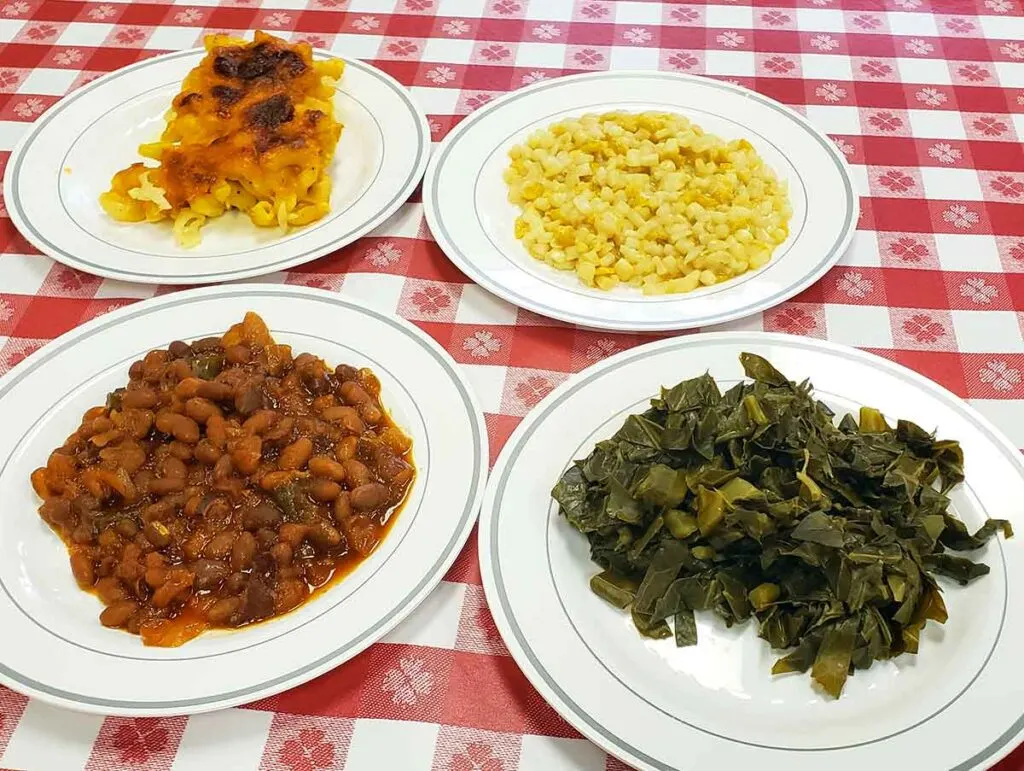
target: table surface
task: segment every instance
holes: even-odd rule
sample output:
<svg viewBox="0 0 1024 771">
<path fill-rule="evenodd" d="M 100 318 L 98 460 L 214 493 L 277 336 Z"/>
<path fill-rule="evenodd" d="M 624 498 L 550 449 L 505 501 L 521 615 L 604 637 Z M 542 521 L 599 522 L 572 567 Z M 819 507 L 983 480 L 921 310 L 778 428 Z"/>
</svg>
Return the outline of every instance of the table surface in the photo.
<svg viewBox="0 0 1024 771">
<path fill-rule="evenodd" d="M 161 52 L 194 47 L 208 32 L 266 30 L 376 64 L 407 85 L 429 116 L 432 137 L 437 142 L 467 113 L 508 90 L 571 72 L 631 68 L 697 73 L 738 82 L 794 107 L 831 135 L 850 161 L 862 195 L 862 214 L 853 246 L 838 266 L 793 301 L 726 327 L 771 330 L 830 339 L 874 351 L 925 374 L 974 404 L 1024 448 L 1024 156 L 1024 18 L 1020 0 L 754 0 L 691 2 L 559 0 L 194 0 L 151 2 L 1 0 L 0 16 L 0 164 L 31 122 L 67 92 L 108 71 Z M 356 659 L 302 687 L 242 708 L 191 718 L 107 718 L 62 712 L 0 687 L 0 767 L 35 771 L 89 769 L 205 769 L 535 771 L 626 769 L 580 737 L 543 702 L 510 659 L 483 602 L 475 535 L 441 585 L 408 621 Z M 410 318 L 446 347 L 472 381 L 486 414 L 493 458 L 521 418 L 545 393 L 578 369 L 650 337 L 584 331 L 537 317 L 490 296 L 455 270 L 428 235 L 418 194 L 378 231 L 337 253 L 269 280 L 327 288 Z M 41 345 L 85 320 L 163 290 L 94 278 L 54 263 L 31 248 L 0 210 L 0 375 Z M 1024 750 L 1000 764 L 1002 771 L 1024 769 Z"/>
</svg>

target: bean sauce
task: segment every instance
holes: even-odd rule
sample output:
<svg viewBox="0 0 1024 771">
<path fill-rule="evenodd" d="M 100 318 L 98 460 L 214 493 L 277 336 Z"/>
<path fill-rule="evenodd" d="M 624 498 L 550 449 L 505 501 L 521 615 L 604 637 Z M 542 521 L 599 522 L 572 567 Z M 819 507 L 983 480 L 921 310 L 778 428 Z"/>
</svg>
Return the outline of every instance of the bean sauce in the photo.
<svg viewBox="0 0 1024 771">
<path fill-rule="evenodd" d="M 288 612 L 343 577 L 374 550 L 399 512 L 415 475 L 409 440 L 393 422 L 380 401 L 380 384 L 371 371 L 343 364 L 334 369 L 310 353 L 293 356 L 289 346 L 276 344 L 259 315 L 249 313 L 222 337 L 170 344 L 167 349 L 152 351 L 129 368 L 129 384 L 109 394 L 106 405 L 87 410 L 79 427 L 30 479 L 43 502 L 38 513 L 67 544 L 73 578 L 105 604 L 99 623 L 140 635 L 146 645 L 178 646 L 211 627 L 237 628 Z"/>
</svg>

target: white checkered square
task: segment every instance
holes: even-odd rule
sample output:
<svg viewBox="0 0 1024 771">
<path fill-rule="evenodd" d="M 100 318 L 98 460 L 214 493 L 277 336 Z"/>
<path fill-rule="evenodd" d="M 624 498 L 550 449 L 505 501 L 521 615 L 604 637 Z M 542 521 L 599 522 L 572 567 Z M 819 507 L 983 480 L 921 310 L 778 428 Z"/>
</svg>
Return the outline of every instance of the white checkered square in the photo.
<svg viewBox="0 0 1024 771">
<path fill-rule="evenodd" d="M 853 80 L 852 64 L 849 57 L 829 54 L 819 54 L 803 53 L 800 57 L 802 76 L 807 79 L 836 80 Z"/>
<path fill-rule="evenodd" d="M 487 413 L 497 414 L 501 412 L 502 401 L 506 374 L 506 368 L 502 366 L 490 365 L 469 365 L 463 364 L 459 366 L 470 383 L 483 411 Z"/>
<path fill-rule="evenodd" d="M 460 93 L 458 89 L 438 88 L 419 86 L 414 86 L 409 89 L 414 101 L 429 115 L 450 115 L 455 113 Z"/>
<path fill-rule="evenodd" d="M 750 51 L 726 51 L 709 49 L 705 53 L 705 65 L 707 74 L 723 76 L 729 75 L 750 76 L 755 70 L 755 54 Z"/>
<path fill-rule="evenodd" d="M 488 0 L 438 0 L 437 4 L 436 15 L 440 17 L 454 17 L 479 18 L 483 16 Z M 378 2 L 378 11 L 381 5 Z"/>
<path fill-rule="evenodd" d="M 26 22 L 20 19 L 0 19 L 0 43 L 7 43 L 12 41 L 18 34 L 24 26 Z"/>
<path fill-rule="evenodd" d="M 911 109 L 907 111 L 912 136 L 919 138 L 966 139 L 966 133 L 962 118 L 960 113 L 952 111 L 920 110 Z"/>
<path fill-rule="evenodd" d="M 888 309 L 884 307 L 870 306 L 826 304 L 824 310 L 828 332 L 828 339 L 835 342 L 861 347 L 893 348 L 893 342 Z"/>
<path fill-rule="evenodd" d="M 988 310 L 981 311 L 963 310 L 951 310 L 951 315 L 959 352 L 964 353 L 981 353 L 990 352 L 996 347 L 1000 353 L 1024 354 L 1024 343 L 1016 312 Z"/>
<path fill-rule="evenodd" d="M 31 123 L 20 121 L 0 121 L 0 151 L 11 151 L 31 125 Z"/>
<path fill-rule="evenodd" d="M 980 201 L 984 198 L 977 172 L 973 169 L 968 169 L 933 167 L 921 167 L 920 172 L 926 197 L 933 199 L 968 200 Z"/>
<path fill-rule="evenodd" d="M 709 28 L 736 29 L 744 30 L 753 28 L 753 9 L 749 6 L 705 5 L 705 26 Z"/>
<path fill-rule="evenodd" d="M 144 299 L 153 297 L 157 289 L 156 285 L 120 281 L 112 279 L 103 279 L 98 286 L 94 295 L 96 299 L 131 298 Z"/>
<path fill-rule="evenodd" d="M 385 769 L 400 769 L 404 771 L 430 771 L 440 726 L 436 724 L 406 721 L 359 719 L 355 723 L 345 765 L 345 771 L 381 771 Z"/>
<path fill-rule="evenodd" d="M 565 46 L 560 44 L 533 42 L 521 42 L 517 47 L 515 61 L 516 66 L 523 67 L 554 68 L 562 68 L 565 58 Z"/>
<path fill-rule="evenodd" d="M 952 81 L 947 63 L 940 59 L 924 59 L 896 58 L 894 61 L 899 71 L 901 80 L 905 83 L 932 85 L 950 85 Z"/>
<path fill-rule="evenodd" d="M 379 35 L 369 35 L 342 33 L 337 35 L 331 44 L 330 51 L 343 57 L 366 59 L 375 59 L 383 41 L 383 37 Z"/>
<path fill-rule="evenodd" d="M 442 582 L 409 616 L 383 639 L 383 642 L 443 648 L 454 648 L 458 634 L 462 607 L 466 586 L 460 583 Z"/>
<path fill-rule="evenodd" d="M 537 770 L 550 771 L 605 771 L 606 758 L 604 752 L 590 742 L 580 739 L 566 739 L 534 735 L 524 735 L 520 751 L 519 768 L 523 771 Z"/>
<path fill-rule="evenodd" d="M 1024 16 L 1020 16 L 1018 8 L 1018 14 L 1002 15 L 998 16 L 992 15 L 986 15 L 978 16 L 975 20 L 979 23 L 985 36 L 997 40 L 1003 39 L 1010 40 L 1024 40 Z"/>
<path fill-rule="evenodd" d="M 973 235 L 936 233 L 934 239 L 939 263 L 942 269 L 947 271 L 998 272 L 1002 270 L 997 240 L 990 235 Z"/>
<path fill-rule="evenodd" d="M 273 720 L 273 713 L 261 711 L 238 709 L 230 709 L 191 717 L 185 727 L 173 765 L 174 771 L 205 771 L 209 769 L 258 768 Z"/>
<path fill-rule="evenodd" d="M 930 13 L 912 12 L 888 12 L 887 17 L 889 29 L 892 35 L 898 35 L 924 37 L 934 37 L 940 34 L 935 19 Z"/>
<path fill-rule="evenodd" d="M 615 21 L 620 24 L 660 24 L 662 16 L 662 8 L 661 3 L 632 0 L 619 0 L 614 5 Z"/>
<path fill-rule="evenodd" d="M 47 257 L 39 255 L 4 254 L 0 259 L 0 274 L 3 278 L 3 292 L 13 294 L 37 295 L 54 262 Z"/>
<path fill-rule="evenodd" d="M 1000 84 L 1005 88 L 1020 88 L 1024 87 L 1024 63 L 1018 62 L 995 61 L 993 64 Z"/>
<path fill-rule="evenodd" d="M 195 46 L 204 31 L 190 27 L 183 27 L 163 26 L 154 29 L 147 43 L 147 49 L 173 51 L 184 50 Z"/>
<path fill-rule="evenodd" d="M 514 305 L 503 300 L 474 284 L 466 284 L 463 288 L 455 316 L 456 323 L 465 324 L 486 324 L 515 325 L 519 309 Z"/>
<path fill-rule="evenodd" d="M 837 9 L 813 8 L 798 8 L 795 10 L 798 29 L 805 31 L 843 33 L 845 29 L 845 19 L 842 11 Z"/>
<path fill-rule="evenodd" d="M 543 0 L 539 2 L 529 2 L 524 16 L 528 19 L 538 21 L 569 21 L 573 20 L 574 0 Z"/>
<path fill-rule="evenodd" d="M 861 133 L 861 125 L 857 107 L 847 106 L 807 105 L 806 110 L 806 117 L 818 128 L 828 134 L 840 134 L 855 135 Z"/>
<path fill-rule="evenodd" d="M 405 277 L 385 274 L 351 273 L 346 276 L 339 293 L 360 300 L 383 313 L 394 313 L 398 307 L 405 281 Z"/>
<path fill-rule="evenodd" d="M 429 62 L 462 63 L 469 62 L 474 48 L 474 40 L 465 39 L 430 38 L 425 43 L 421 60 Z"/>
<path fill-rule="evenodd" d="M 65 28 L 55 43 L 64 46 L 79 46 L 98 47 L 102 45 L 114 29 L 114 25 L 110 24 L 92 23 L 86 24 L 72 23 Z"/>
<path fill-rule="evenodd" d="M 630 69 L 641 70 L 657 70 L 659 65 L 660 53 L 657 48 L 645 47 L 634 47 L 616 46 L 611 48 L 610 65 L 610 70 L 626 70 Z"/>
<path fill-rule="evenodd" d="M 874 231 L 856 230 L 850 247 L 841 259 L 839 264 L 852 267 L 880 267 L 881 261 L 877 233 Z"/>
<path fill-rule="evenodd" d="M 30 701 L 11 736 L 2 760 L 4 767 L 31 769 L 83 769 L 91 754 L 93 744 L 104 720 L 102 716 L 67 711 L 46 705 L 38 701 Z"/>
</svg>

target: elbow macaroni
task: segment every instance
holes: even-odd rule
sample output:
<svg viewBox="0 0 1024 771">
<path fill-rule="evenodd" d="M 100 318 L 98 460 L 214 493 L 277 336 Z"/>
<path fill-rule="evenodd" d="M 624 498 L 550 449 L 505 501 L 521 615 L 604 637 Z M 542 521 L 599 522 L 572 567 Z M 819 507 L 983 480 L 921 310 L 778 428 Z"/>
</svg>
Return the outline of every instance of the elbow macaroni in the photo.
<svg viewBox="0 0 1024 771">
<path fill-rule="evenodd" d="M 100 196 L 100 203 L 110 217 L 125 222 L 158 222 L 170 219 L 175 238 L 183 247 L 198 244 L 202 225 L 232 209 L 244 212 L 256 226 L 286 229 L 309 224 L 328 213 L 331 185 L 327 170 L 343 127 L 334 117 L 333 96 L 345 64 L 340 60 L 313 61 L 311 48 L 305 44 L 292 44 L 258 31 L 252 43 L 218 34 L 206 37 L 207 56 L 186 77 L 165 118 L 166 126 L 159 140 L 139 146 L 139 154 L 160 164 L 155 167 L 136 163 L 114 174 L 110 189 Z"/>
<path fill-rule="evenodd" d="M 641 288 L 646 295 L 686 292 L 726 280 L 767 264 L 774 249 L 788 237 L 788 222 L 792 214 L 786 187 L 746 140 L 723 141 L 677 114 L 651 112 L 639 114 L 614 112 L 565 120 L 530 135 L 525 143 L 512 147 L 505 176 L 511 202 L 522 210 L 515 223 L 515 234 L 533 257 L 557 269 L 574 271 L 584 285 L 606 290 L 621 284 Z"/>
</svg>

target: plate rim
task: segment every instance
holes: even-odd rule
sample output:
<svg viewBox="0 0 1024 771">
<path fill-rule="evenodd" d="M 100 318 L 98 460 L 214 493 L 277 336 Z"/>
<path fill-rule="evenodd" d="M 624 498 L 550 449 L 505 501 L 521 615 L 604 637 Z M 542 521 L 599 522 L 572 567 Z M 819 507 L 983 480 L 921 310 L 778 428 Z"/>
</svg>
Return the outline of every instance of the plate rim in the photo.
<svg viewBox="0 0 1024 771">
<path fill-rule="evenodd" d="M 135 272 L 86 263 L 72 253 L 57 247 L 25 216 L 15 192 L 18 188 L 22 164 L 41 130 L 60 115 L 71 101 L 80 98 L 130 72 L 177 59 L 206 54 L 203 46 L 153 56 L 106 73 L 83 87 L 65 93 L 54 105 L 35 120 L 10 153 L 3 180 L 4 201 L 8 201 L 8 213 L 19 234 L 43 254 L 64 265 L 99 277 L 142 284 L 178 286 L 195 286 L 227 281 L 240 281 L 290 269 L 313 261 L 353 243 L 384 223 L 406 203 L 422 179 L 431 156 L 431 133 L 426 113 L 412 97 L 411 92 L 390 74 L 362 59 L 322 49 L 313 49 L 314 59 L 335 58 L 378 79 L 403 101 L 416 121 L 418 138 L 417 158 L 408 177 L 391 200 L 372 217 L 352 229 L 342 238 L 329 238 L 306 252 L 269 265 L 259 266 L 233 271 L 204 272 L 184 275 Z M 275 243 L 268 243 L 259 249 L 276 249 Z M 172 259 L 189 259 L 189 254 L 185 253 Z"/>
<path fill-rule="evenodd" d="M 254 702 L 298 686 L 347 662 L 384 637 L 421 605 L 440 583 L 465 546 L 477 521 L 488 478 L 489 441 L 484 414 L 475 391 L 457 363 L 439 343 L 406 319 L 374 308 L 365 302 L 320 289 L 293 285 L 273 285 L 240 283 L 196 288 L 142 300 L 93 319 L 52 340 L 0 377 L 0 395 L 34 370 L 50 356 L 76 344 L 79 339 L 94 333 L 101 327 L 114 328 L 134 312 L 145 314 L 184 299 L 209 300 L 219 295 L 232 297 L 281 296 L 336 305 L 365 314 L 402 332 L 433 354 L 451 377 L 451 381 L 463 397 L 476 441 L 474 456 L 478 468 L 465 500 L 464 511 L 446 546 L 431 570 L 424 574 L 392 612 L 362 631 L 341 648 L 258 686 L 195 699 L 181 699 L 153 707 L 134 707 L 128 702 L 97 697 L 84 701 L 60 695 L 60 689 L 23 676 L 19 679 L 11 677 L 6 666 L 0 661 L 0 683 L 17 692 L 51 705 L 83 713 L 132 717 L 149 717 L 198 714 Z"/>
<path fill-rule="evenodd" d="M 574 74 L 540 81 L 508 92 L 482 106 L 451 130 L 432 153 L 423 178 L 423 199 L 424 215 L 431 235 L 455 266 L 488 292 L 512 304 L 543 316 L 586 328 L 620 332 L 647 332 L 680 331 L 724 323 L 765 311 L 799 294 L 817 281 L 836 265 L 849 248 L 856 233 L 861 211 L 860 197 L 852 170 L 844 155 L 826 133 L 790 107 L 772 98 L 743 86 L 700 75 L 636 69 L 622 69 Z M 511 297 L 500 282 L 492 278 L 447 237 L 435 203 L 438 192 L 438 169 L 457 141 L 476 121 L 512 101 L 558 85 L 575 82 L 636 77 L 652 77 L 708 85 L 752 99 L 781 113 L 819 141 L 834 159 L 847 189 L 849 215 L 829 256 L 815 269 L 774 297 L 737 309 L 699 320 L 667 321 L 644 325 L 634 322 L 589 319 L 582 321 L 574 314 L 556 308 L 542 307 L 527 296 Z"/>
<path fill-rule="evenodd" d="M 645 771 L 669 771 L 672 767 L 642 752 L 642 748 L 626 745 L 615 735 L 592 722 L 579 705 L 569 706 L 572 700 L 559 685 L 540 673 L 534 661 L 540 658 L 526 642 L 525 635 L 512 632 L 510 607 L 503 597 L 503 588 L 497 579 L 493 553 L 498 539 L 495 527 L 495 495 L 508 471 L 511 456 L 524 441 L 524 436 L 546 417 L 544 411 L 587 378 L 630 359 L 642 358 L 665 349 L 682 348 L 706 341 L 744 341 L 748 346 L 753 338 L 762 345 L 796 346 L 813 351 L 844 354 L 868 366 L 883 369 L 902 376 L 912 384 L 948 401 L 985 433 L 995 449 L 1003 453 L 1024 473 L 1024 461 L 1018 448 L 989 420 L 966 401 L 938 383 L 903 365 L 868 351 L 826 340 L 764 331 L 720 331 L 673 337 L 654 341 L 624 350 L 576 373 L 555 388 L 538 403 L 510 435 L 492 467 L 480 513 L 477 540 L 483 590 L 494 622 L 512 657 L 530 683 L 559 715 L 589 740 L 610 754 Z M 1024 711 L 996 740 L 951 770 L 960 771 L 987 768 L 1009 755 L 1024 737 L 1024 716 Z M 818 753 L 838 751 L 825 748 Z M 712 737 L 715 742 L 726 741 L 718 737 Z"/>
</svg>

